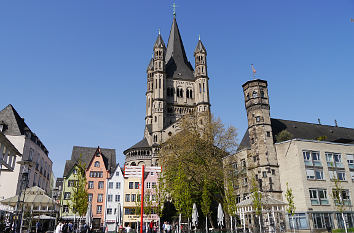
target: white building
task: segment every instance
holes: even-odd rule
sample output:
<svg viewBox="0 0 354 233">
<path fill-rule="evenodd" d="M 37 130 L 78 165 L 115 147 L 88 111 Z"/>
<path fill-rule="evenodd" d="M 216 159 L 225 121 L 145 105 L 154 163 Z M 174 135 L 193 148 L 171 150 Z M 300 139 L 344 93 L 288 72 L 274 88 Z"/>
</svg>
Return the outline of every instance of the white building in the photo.
<svg viewBox="0 0 354 233">
<path fill-rule="evenodd" d="M 2 129 L 3 123 L 4 122 L 0 122 L 0 176 L 2 172 L 2 171 L 7 172 L 13 172 L 17 160 L 21 154 L 14 146 L 6 137 L 2 132 L 3 128 Z"/>
<path fill-rule="evenodd" d="M 31 131 L 23 119 L 19 115 L 12 105 L 8 105 L 7 107 L 0 111 L 0 121 L 2 124 L 2 132 L 6 137 L 22 155 L 22 160 L 31 160 L 34 165 L 29 169 L 28 182 L 27 187 L 38 186 L 48 193 L 50 192 L 50 188 L 52 169 L 52 162 L 48 155 L 49 152 L 34 132 Z M 0 200 L 14 196 L 20 192 L 21 176 L 24 167 L 16 163 L 14 167 L 14 172 L 8 173 L 2 173 L 0 177 Z"/>
<path fill-rule="evenodd" d="M 108 231 L 111 232 L 116 231 L 117 227 L 122 224 L 123 216 L 123 205 L 124 197 L 123 199 L 124 183 L 124 179 L 123 172 L 118 163 L 115 169 L 111 174 L 110 178 L 107 179 L 106 201 L 105 220 L 105 224 L 108 228 Z"/>
</svg>

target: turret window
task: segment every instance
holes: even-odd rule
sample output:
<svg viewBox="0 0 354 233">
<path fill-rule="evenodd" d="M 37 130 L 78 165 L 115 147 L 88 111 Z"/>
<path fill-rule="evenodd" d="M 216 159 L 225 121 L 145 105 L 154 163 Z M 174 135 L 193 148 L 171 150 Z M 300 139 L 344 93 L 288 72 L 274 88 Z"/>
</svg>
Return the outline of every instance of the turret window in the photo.
<svg viewBox="0 0 354 233">
<path fill-rule="evenodd" d="M 201 88 L 201 84 L 199 82 L 199 92 L 200 94 L 202 89 Z"/>
<path fill-rule="evenodd" d="M 205 92 L 205 83 L 203 83 L 203 92 Z"/>
<path fill-rule="evenodd" d="M 159 80 L 159 88 L 161 88 L 161 77 Z"/>
<path fill-rule="evenodd" d="M 257 91 L 253 91 L 252 97 L 255 98 L 259 97 L 258 96 L 258 95 Z"/>
<path fill-rule="evenodd" d="M 181 88 L 177 88 L 177 97 L 181 97 L 182 99 L 183 95 L 183 89 Z"/>
<path fill-rule="evenodd" d="M 262 97 L 263 99 L 264 95 L 264 92 L 262 88 L 260 91 L 261 98 Z"/>
<path fill-rule="evenodd" d="M 191 89 L 187 89 L 186 93 L 186 97 L 189 98 L 193 98 L 193 94 Z"/>
<path fill-rule="evenodd" d="M 94 167 L 100 167 L 100 163 L 101 162 L 97 161 L 94 163 Z"/>
</svg>

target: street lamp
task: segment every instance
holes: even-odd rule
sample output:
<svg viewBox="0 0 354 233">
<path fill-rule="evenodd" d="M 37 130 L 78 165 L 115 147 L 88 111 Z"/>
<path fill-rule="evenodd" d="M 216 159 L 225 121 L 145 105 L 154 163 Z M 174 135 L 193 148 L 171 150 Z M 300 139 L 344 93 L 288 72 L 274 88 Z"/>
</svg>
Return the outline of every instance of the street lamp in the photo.
<svg viewBox="0 0 354 233">
<path fill-rule="evenodd" d="M 22 191 L 23 185 L 25 191 L 28 185 L 30 168 L 34 165 L 33 164 L 32 160 L 28 159 L 26 160 L 19 161 L 16 163 L 20 164 L 20 172 L 22 167 L 22 174 L 20 182 L 19 192 L 17 206 L 16 205 L 17 217 L 17 232 L 22 233 L 23 215 L 24 209 L 23 211 L 24 204 L 23 202 L 20 213 L 19 211 L 18 211 L 20 207 Z M 25 193 L 24 191 L 22 203 L 25 199 Z"/>
</svg>

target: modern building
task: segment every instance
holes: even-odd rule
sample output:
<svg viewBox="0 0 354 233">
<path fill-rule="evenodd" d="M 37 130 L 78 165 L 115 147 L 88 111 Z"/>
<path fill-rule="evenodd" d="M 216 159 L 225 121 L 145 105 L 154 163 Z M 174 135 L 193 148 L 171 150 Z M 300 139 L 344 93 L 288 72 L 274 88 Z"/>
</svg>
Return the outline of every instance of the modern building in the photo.
<svg viewBox="0 0 354 233">
<path fill-rule="evenodd" d="M 92 206 L 93 224 L 96 227 L 103 226 L 105 206 L 105 194 L 107 178 L 116 168 L 116 153 L 114 149 L 112 149 L 85 147 L 74 146 L 72 152 L 71 159 L 66 161 L 63 176 L 63 188 L 61 201 L 62 203 L 61 216 L 72 220 L 74 216 L 70 207 L 71 197 L 73 192 L 72 188 L 77 180 L 76 174 L 79 161 L 81 161 L 85 168 L 86 177 L 88 186 L 89 200 Z"/>
<path fill-rule="evenodd" d="M 50 182 L 52 171 L 52 162 L 48 155 L 50 154 L 47 149 L 36 134 L 32 131 L 30 129 L 23 119 L 17 112 L 11 104 L 0 111 L 0 119 L 2 132 L 6 137 L 15 147 L 22 156 L 22 160 L 29 160 L 33 162 L 33 166 L 29 170 L 27 187 L 37 186 L 49 193 L 50 191 Z M 2 173 L 0 177 L 0 198 L 3 199 L 14 196 L 20 192 L 20 189 L 22 177 L 23 165 L 15 163 L 14 172 L 8 173 Z"/>
<path fill-rule="evenodd" d="M 108 227 L 108 232 L 116 232 L 119 226 L 123 224 L 123 214 L 124 192 L 124 176 L 121 168 L 118 163 L 114 171 L 107 180 L 105 200 L 106 201 L 105 222 L 105 226 Z"/>
<path fill-rule="evenodd" d="M 341 127 L 286 120 L 270 118 L 270 108 L 267 81 L 257 79 L 246 82 L 243 86 L 248 123 L 248 128 L 235 154 L 228 156 L 224 158 L 224 165 L 231 169 L 234 176 L 234 186 L 238 195 L 236 200 L 239 202 L 246 198 L 250 192 L 251 179 L 255 180 L 260 191 L 278 200 L 286 202 L 285 193 L 288 185 L 293 190 L 295 206 L 296 206 L 295 223 L 296 228 L 305 232 L 323 232 L 328 225 L 334 228 L 343 227 L 343 222 L 339 214 L 338 207 L 333 197 L 333 191 L 335 187 L 334 179 L 338 179 L 342 190 L 341 197 L 344 201 L 345 205 L 344 211 L 348 227 L 353 227 L 354 215 L 351 198 L 354 194 L 354 129 Z M 295 225 L 290 217 L 290 224 L 291 228 Z"/>
<path fill-rule="evenodd" d="M 186 54 L 177 23 L 176 16 L 174 15 L 167 46 L 166 48 L 160 32 L 153 47 L 153 55 L 147 68 L 147 79 L 145 128 L 143 139 L 128 149 L 124 151 L 126 158 L 126 165 L 138 165 L 155 166 L 159 164 L 157 151 L 160 144 L 176 133 L 179 128 L 178 121 L 183 116 L 190 113 L 197 113 L 203 123 L 205 115 L 209 116 L 210 109 L 208 76 L 207 67 L 207 52 L 201 40 L 197 40 L 197 45 L 194 51 L 195 66 L 193 67 L 189 61 Z"/>
</svg>

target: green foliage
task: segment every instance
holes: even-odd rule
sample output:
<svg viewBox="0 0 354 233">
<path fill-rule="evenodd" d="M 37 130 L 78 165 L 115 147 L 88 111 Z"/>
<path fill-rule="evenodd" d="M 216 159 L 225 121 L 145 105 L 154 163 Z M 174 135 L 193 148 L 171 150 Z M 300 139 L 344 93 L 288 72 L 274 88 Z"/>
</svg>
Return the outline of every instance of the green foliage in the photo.
<svg viewBox="0 0 354 233">
<path fill-rule="evenodd" d="M 293 192 L 291 188 L 289 188 L 288 183 L 286 183 L 287 187 L 287 189 L 285 195 L 286 199 L 288 203 L 287 211 L 291 216 L 295 216 L 294 215 L 296 209 L 294 201 L 294 197 Z"/>
<path fill-rule="evenodd" d="M 333 229 L 332 232 L 334 233 L 341 232 L 345 232 L 345 229 Z M 348 228 L 348 232 L 354 232 L 354 228 Z"/>
<path fill-rule="evenodd" d="M 256 215 L 258 215 L 258 216 L 262 214 L 262 194 L 259 189 L 258 184 L 255 178 L 252 178 L 251 186 L 252 204 L 253 208 L 255 211 Z"/>
<path fill-rule="evenodd" d="M 171 192 L 172 199 L 176 209 L 179 214 L 181 214 L 186 217 L 190 217 L 192 212 L 192 206 L 193 202 L 190 189 L 190 185 L 187 181 L 187 177 L 183 170 L 181 165 L 179 165 L 178 168 L 177 176 L 175 181 L 172 185 Z"/>
<path fill-rule="evenodd" d="M 161 174 L 159 174 L 158 181 L 154 189 L 154 191 L 156 198 L 156 214 L 160 217 L 162 217 L 163 213 L 164 204 L 167 198 L 166 195 L 166 191 L 164 186 L 164 182 L 163 178 Z"/>
<path fill-rule="evenodd" d="M 343 190 L 342 185 L 339 179 L 338 178 L 334 178 L 336 179 L 333 179 L 334 185 L 334 187 L 332 191 L 332 197 L 334 201 L 337 208 L 338 212 L 343 213 L 343 212 L 345 209 L 345 203 L 341 195 L 342 195 Z"/>
<path fill-rule="evenodd" d="M 220 120 L 205 120 L 210 118 L 209 114 L 202 117 L 205 121 L 201 121 L 201 115 L 193 114 L 184 117 L 179 123 L 180 130 L 176 135 L 172 136 L 161 146 L 160 155 L 161 160 L 164 171 L 163 175 L 165 188 L 171 195 L 171 199 L 175 206 L 178 213 L 182 213 L 185 216 L 190 216 L 193 202 L 201 204 L 203 200 L 203 189 L 204 191 L 204 204 L 209 203 L 207 196 L 210 196 L 210 203 L 221 203 L 224 190 L 224 179 L 222 161 L 223 157 L 236 149 L 236 132 L 233 127 L 225 128 Z M 207 186 L 203 185 L 207 176 Z M 184 200 L 188 195 L 187 202 L 179 200 Z M 180 205 L 189 202 L 185 207 Z M 187 208 L 187 211 L 182 209 Z"/>
<path fill-rule="evenodd" d="M 231 216 L 237 216 L 236 195 L 233 183 L 230 179 L 227 179 L 226 182 L 225 196 L 225 200 L 226 212 Z"/>
<path fill-rule="evenodd" d="M 210 213 L 211 199 L 210 195 L 211 196 L 210 192 L 208 188 L 208 182 L 206 178 L 204 179 L 202 195 L 201 205 L 201 209 L 204 215 L 204 216 L 208 216 Z"/>
<path fill-rule="evenodd" d="M 293 135 L 289 132 L 287 130 L 283 130 L 277 134 L 276 137 L 276 142 L 281 142 L 293 139 Z"/>
<path fill-rule="evenodd" d="M 320 141 L 325 141 L 327 138 L 327 136 L 320 136 L 316 138 L 315 139 L 315 140 Z"/>
<path fill-rule="evenodd" d="M 86 187 L 87 183 L 85 173 L 85 169 L 86 165 L 82 162 L 82 157 L 80 154 L 80 157 L 76 166 L 77 172 L 76 176 L 75 174 L 76 179 L 77 179 L 73 188 L 73 194 L 71 198 L 71 204 L 70 206 L 73 212 L 73 213 L 77 214 L 82 217 L 86 214 L 88 206 L 88 195 Z"/>
</svg>

